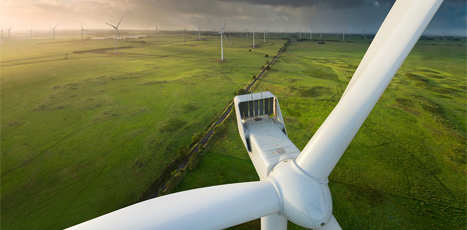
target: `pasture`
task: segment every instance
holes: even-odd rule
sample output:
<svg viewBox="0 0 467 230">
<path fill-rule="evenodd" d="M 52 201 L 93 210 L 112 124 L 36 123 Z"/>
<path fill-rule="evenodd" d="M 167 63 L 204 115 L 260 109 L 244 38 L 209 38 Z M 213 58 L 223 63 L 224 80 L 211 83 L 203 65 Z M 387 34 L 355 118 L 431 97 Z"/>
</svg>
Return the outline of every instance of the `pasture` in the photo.
<svg viewBox="0 0 467 230">
<path fill-rule="evenodd" d="M 251 49 L 251 38 L 241 37 L 232 37 L 233 46 L 224 48 L 224 62 L 220 61 L 220 45 L 219 36 L 203 36 L 203 40 L 198 42 L 198 34 L 188 34 L 184 45 L 182 33 L 159 33 L 157 42 L 152 31 L 147 38 L 118 40 L 119 47 L 128 46 L 114 54 L 114 39 L 85 39 L 83 44 L 79 35 L 56 36 L 56 40 L 46 39 L 2 40 L 1 50 L 1 212 L 2 229 L 62 229 L 134 203 L 177 153 L 180 147 L 190 143 L 192 135 L 203 130 L 211 120 L 233 97 L 234 92 L 249 82 L 282 46 L 285 41 L 277 40 L 257 41 L 257 48 Z M 112 34 L 101 33 L 94 36 L 111 36 Z M 142 34 L 130 30 L 127 34 Z M 93 37 L 90 31 L 85 38 Z"/>
<path fill-rule="evenodd" d="M 466 95 L 466 41 L 441 41 L 437 39 L 421 39 L 415 47 L 384 93 L 329 177 L 335 216 L 343 229 L 465 229 L 466 211 Z M 259 92 L 260 86 L 278 96 L 289 136 L 300 150 L 304 147 L 338 102 L 367 48 L 369 40 L 350 36 L 346 42 L 328 41 L 324 44 L 313 42 L 292 42 L 254 92 Z M 221 184 L 251 181 L 259 179 L 239 136 L 235 116 L 231 116 L 226 122 L 226 131 L 218 135 L 206 149 L 205 155 L 195 170 L 187 174 L 178 187 L 177 191 Z M 256 220 L 233 228 L 238 229 L 258 229 L 260 221 Z M 288 229 L 302 229 L 290 223 Z"/>
</svg>

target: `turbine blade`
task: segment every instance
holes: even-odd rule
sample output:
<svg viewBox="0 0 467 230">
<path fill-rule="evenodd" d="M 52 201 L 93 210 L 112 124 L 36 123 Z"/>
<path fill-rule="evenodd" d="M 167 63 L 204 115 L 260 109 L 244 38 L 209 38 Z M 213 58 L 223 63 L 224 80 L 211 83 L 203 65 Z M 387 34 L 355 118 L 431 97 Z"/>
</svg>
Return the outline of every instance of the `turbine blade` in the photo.
<svg viewBox="0 0 467 230">
<path fill-rule="evenodd" d="M 297 164 L 312 177 L 324 180 L 328 177 L 334 167 L 368 115 L 403 62 L 419 38 L 441 4 L 443 0 L 398 0 L 392 8 L 370 47 L 371 52 L 366 54 L 371 55 L 368 61 L 363 63 L 364 68 L 347 92 L 306 146 L 296 160 Z"/>
<path fill-rule="evenodd" d="M 223 27 L 222 28 L 222 33 L 224 33 L 224 30 L 226 22 L 226 18 L 225 18 Z"/>
<path fill-rule="evenodd" d="M 117 29 L 117 27 L 115 27 L 115 26 L 108 23 L 105 24 L 107 24 L 114 28 L 115 29 Z"/>
<path fill-rule="evenodd" d="M 224 37 L 229 47 L 230 47 L 230 44 L 225 34 L 222 34 Z"/>
<path fill-rule="evenodd" d="M 80 21 L 81 28 L 83 31 L 83 27 Z"/>
<path fill-rule="evenodd" d="M 322 230 L 342 230 L 342 229 L 333 215 L 332 215 L 330 220 L 326 225 L 319 229 Z"/>
<path fill-rule="evenodd" d="M 275 213 L 280 212 L 280 200 L 275 187 L 271 181 L 261 181 L 217 186 L 198 189 L 168 195 L 142 202 L 136 204 L 93 219 L 70 228 L 68 229 L 222 229 Z"/>
<path fill-rule="evenodd" d="M 117 28 L 118 28 L 123 18 L 123 14 L 119 22 L 116 27 Z"/>
</svg>

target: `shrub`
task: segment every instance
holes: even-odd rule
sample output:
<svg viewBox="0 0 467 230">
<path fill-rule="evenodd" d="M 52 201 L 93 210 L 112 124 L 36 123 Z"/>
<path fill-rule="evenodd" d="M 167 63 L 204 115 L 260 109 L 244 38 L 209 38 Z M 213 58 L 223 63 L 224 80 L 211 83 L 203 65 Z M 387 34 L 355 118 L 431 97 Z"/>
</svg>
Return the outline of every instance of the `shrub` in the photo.
<svg viewBox="0 0 467 230">
<path fill-rule="evenodd" d="M 251 52 L 251 49 L 249 49 L 249 52 Z"/>
<path fill-rule="evenodd" d="M 239 88 L 241 89 L 236 90 L 234 94 L 235 95 L 240 95 L 244 94 L 245 90 L 243 88 Z"/>
<path fill-rule="evenodd" d="M 197 143 L 203 138 L 203 134 L 201 133 L 195 133 L 194 135 L 193 133 L 192 139 L 192 143 Z"/>
<path fill-rule="evenodd" d="M 256 79 L 256 75 L 254 75 L 253 74 L 252 79 Z"/>
<path fill-rule="evenodd" d="M 269 57 L 267 53 L 265 56 L 265 57 Z"/>
<path fill-rule="evenodd" d="M 270 66 L 269 64 L 266 68 L 266 70 L 270 70 Z"/>
<path fill-rule="evenodd" d="M 188 156 L 189 152 L 189 147 L 187 146 L 183 146 L 179 149 L 178 153 L 181 159 L 182 158 L 186 158 L 184 157 Z"/>
<path fill-rule="evenodd" d="M 269 61 L 266 61 L 266 64 L 269 64 Z"/>
</svg>

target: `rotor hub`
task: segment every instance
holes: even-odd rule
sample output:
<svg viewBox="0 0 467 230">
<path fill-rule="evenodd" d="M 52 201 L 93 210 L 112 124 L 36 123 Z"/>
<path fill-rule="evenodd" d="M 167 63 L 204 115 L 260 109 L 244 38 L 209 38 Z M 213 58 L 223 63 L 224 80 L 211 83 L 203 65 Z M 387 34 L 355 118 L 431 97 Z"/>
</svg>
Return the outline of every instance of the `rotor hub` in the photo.
<svg viewBox="0 0 467 230">
<path fill-rule="evenodd" d="M 321 181 L 311 177 L 301 170 L 294 160 L 288 159 L 278 163 L 271 172 L 269 177 L 275 185 L 279 193 L 282 205 L 281 210 L 281 214 L 294 223 L 303 227 L 315 229 L 323 227 L 327 223 L 328 223 L 332 215 L 332 197 L 328 185 L 328 181 Z"/>
</svg>

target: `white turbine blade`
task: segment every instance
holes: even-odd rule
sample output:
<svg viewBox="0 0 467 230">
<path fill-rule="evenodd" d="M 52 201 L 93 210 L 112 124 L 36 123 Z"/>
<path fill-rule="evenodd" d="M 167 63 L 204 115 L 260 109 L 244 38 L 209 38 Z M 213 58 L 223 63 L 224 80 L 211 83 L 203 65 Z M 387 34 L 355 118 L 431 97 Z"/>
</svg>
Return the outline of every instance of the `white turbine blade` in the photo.
<svg viewBox="0 0 467 230">
<path fill-rule="evenodd" d="M 331 219 L 329 221 L 326 225 L 319 229 L 322 230 L 342 230 L 342 229 L 333 215 L 332 215 Z"/>
<path fill-rule="evenodd" d="M 222 34 L 224 37 L 229 47 L 230 47 L 230 44 L 226 36 L 224 35 L 226 34 Z"/>
<path fill-rule="evenodd" d="M 109 25 L 115 29 L 117 29 L 117 27 L 115 27 L 115 26 L 108 23 L 105 24 Z"/>
<path fill-rule="evenodd" d="M 173 229 L 222 229 L 275 213 L 280 212 L 280 199 L 276 189 L 271 181 L 261 181 L 217 186 L 191 190 L 148 200 L 113 212 L 80 224 L 72 227 L 70 229 Z"/>
<path fill-rule="evenodd" d="M 296 160 L 297 164 L 311 176 L 323 180 L 327 178 L 349 144 L 399 68 L 417 41 L 441 4 L 443 0 L 397 0 L 384 22 L 385 26 L 381 28 L 375 40 L 381 39 L 385 41 L 374 41 L 378 46 L 375 51 L 371 52 L 372 58 L 366 63 L 366 67 L 348 90 L 345 96 L 340 101 L 303 150 Z"/>
<path fill-rule="evenodd" d="M 82 29 L 83 31 L 83 27 L 80 21 L 81 30 Z"/>
<path fill-rule="evenodd" d="M 117 28 L 118 28 L 123 18 L 123 14 L 119 22 L 116 27 Z"/>
<path fill-rule="evenodd" d="M 224 30 L 226 22 L 226 18 L 225 18 L 223 27 L 222 28 L 222 33 L 224 33 Z"/>
</svg>

